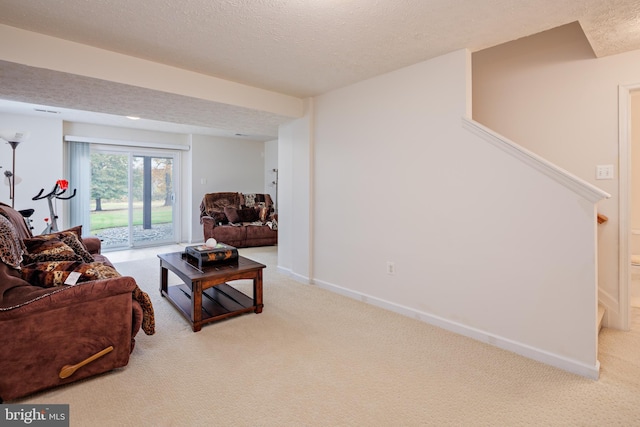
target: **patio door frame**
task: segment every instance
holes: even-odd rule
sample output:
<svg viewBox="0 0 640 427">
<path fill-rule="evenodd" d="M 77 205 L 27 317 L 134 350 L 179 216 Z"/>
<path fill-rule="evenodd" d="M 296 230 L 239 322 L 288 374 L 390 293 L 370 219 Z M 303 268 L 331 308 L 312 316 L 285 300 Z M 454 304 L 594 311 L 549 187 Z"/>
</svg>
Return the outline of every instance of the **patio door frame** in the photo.
<svg viewBox="0 0 640 427">
<path fill-rule="evenodd" d="M 172 176 L 173 192 L 173 242 L 177 242 L 181 241 L 181 222 L 182 210 L 180 209 L 182 196 L 181 191 L 182 188 L 181 179 L 182 152 L 191 148 L 187 145 L 156 143 L 106 139 L 104 138 L 82 137 L 69 135 L 65 135 L 65 141 L 72 142 L 82 142 L 91 144 L 91 148 L 95 148 L 106 151 L 116 153 L 129 153 L 130 157 L 138 156 L 173 157 L 173 172 Z M 131 233 L 131 226 L 129 226 L 129 247 L 135 247 L 152 246 L 155 244 L 145 245 L 134 245 Z M 132 194 L 132 180 L 129 176 L 129 194 Z M 161 244 L 167 244 L 172 242 L 162 242 Z M 129 169 L 131 169 L 131 161 L 129 162 Z M 131 215 L 131 210 L 129 207 L 129 215 Z M 88 229 L 90 229 L 89 224 L 86 224 Z M 131 224 L 131 217 L 129 218 L 129 223 Z M 131 170 L 129 170 L 129 175 L 131 175 Z"/>
<path fill-rule="evenodd" d="M 170 244 L 180 241 L 179 234 L 180 230 L 179 209 L 179 197 L 178 190 L 180 187 L 179 180 L 180 152 L 172 150 L 161 150 L 132 146 L 116 146 L 110 145 L 96 144 L 91 146 L 91 153 L 100 152 L 107 154 L 120 154 L 128 156 L 128 181 L 127 185 L 128 189 L 128 244 L 123 247 L 113 247 L 113 249 L 130 248 L 137 248 L 149 246 Z M 133 176 L 133 159 L 137 157 L 168 158 L 172 158 L 172 239 L 160 241 L 156 243 L 137 243 L 134 238 L 133 231 L 133 215 L 134 211 L 133 206 L 134 181 Z"/>
</svg>

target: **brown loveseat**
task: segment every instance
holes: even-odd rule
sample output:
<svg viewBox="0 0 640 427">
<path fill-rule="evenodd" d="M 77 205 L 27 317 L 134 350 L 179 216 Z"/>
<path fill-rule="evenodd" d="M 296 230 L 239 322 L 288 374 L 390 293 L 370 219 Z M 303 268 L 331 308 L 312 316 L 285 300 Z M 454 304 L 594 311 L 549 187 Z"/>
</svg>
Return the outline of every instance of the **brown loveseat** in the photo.
<svg viewBox="0 0 640 427">
<path fill-rule="evenodd" d="M 274 212 L 274 206 L 270 194 L 229 192 L 205 193 L 200 206 L 200 220 L 203 226 L 204 241 L 212 237 L 222 243 L 239 248 L 246 247 L 276 245 L 278 240 L 277 223 L 277 216 Z"/>
<path fill-rule="evenodd" d="M 50 261 L 48 265 L 74 265 L 77 271 L 84 271 L 75 286 L 58 284 L 45 287 L 47 280 L 55 280 L 57 273 L 69 276 L 68 272 L 42 271 L 34 267 L 47 263 L 37 262 L 25 265 L 26 260 L 33 261 L 42 254 L 48 255 L 58 250 L 35 255 L 26 251 L 25 243 L 43 242 L 47 245 L 73 237 L 69 233 L 81 235 L 80 227 L 54 235 L 33 237 L 19 213 L 7 205 L 0 203 L 0 315 L 0 402 L 12 400 L 41 390 L 75 381 L 127 365 L 135 342 L 134 338 L 141 327 L 150 335 L 154 332 L 153 310 L 147 294 L 141 291 L 133 278 L 120 276 L 106 257 L 100 254 L 100 241 L 96 238 L 81 238 L 74 241 L 82 244 L 91 258 L 75 261 Z M 42 278 L 40 286 L 34 285 L 24 278 Z M 84 364 L 76 370 L 64 370 L 65 365 Z M 97 353 L 101 355 L 91 360 Z M 61 256 L 64 252 L 56 252 Z"/>
</svg>

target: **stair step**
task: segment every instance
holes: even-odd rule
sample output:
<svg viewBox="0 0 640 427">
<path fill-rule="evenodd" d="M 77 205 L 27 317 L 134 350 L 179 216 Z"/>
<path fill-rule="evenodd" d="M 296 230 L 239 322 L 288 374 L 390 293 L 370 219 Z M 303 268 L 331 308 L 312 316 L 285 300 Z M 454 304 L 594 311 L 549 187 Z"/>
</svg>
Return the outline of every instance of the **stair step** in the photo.
<svg viewBox="0 0 640 427">
<path fill-rule="evenodd" d="M 604 306 L 600 304 L 598 304 L 598 333 L 602 328 L 603 319 L 606 311 L 606 310 Z"/>
</svg>

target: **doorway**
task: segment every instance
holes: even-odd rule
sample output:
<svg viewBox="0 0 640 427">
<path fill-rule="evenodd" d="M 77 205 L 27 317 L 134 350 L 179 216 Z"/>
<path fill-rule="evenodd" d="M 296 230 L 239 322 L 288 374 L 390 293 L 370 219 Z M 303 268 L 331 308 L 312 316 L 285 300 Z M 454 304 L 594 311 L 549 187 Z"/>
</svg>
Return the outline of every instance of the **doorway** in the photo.
<svg viewBox="0 0 640 427">
<path fill-rule="evenodd" d="M 99 237 L 105 250 L 161 245 L 176 242 L 176 187 L 178 154 L 169 152 L 155 152 L 150 150 L 92 145 L 90 158 L 91 168 L 91 194 L 89 204 L 89 227 L 91 235 Z"/>
<path fill-rule="evenodd" d="M 640 113 L 640 105 L 637 101 L 640 93 L 640 83 L 630 85 L 620 85 L 619 90 L 619 222 L 618 228 L 619 248 L 619 288 L 617 309 L 620 311 L 614 320 L 618 328 L 622 330 L 630 330 L 632 299 L 637 291 L 633 287 L 633 280 L 632 275 L 636 266 L 632 265 L 632 250 L 636 250 L 632 246 L 634 237 L 633 232 L 633 202 L 634 192 L 640 192 L 640 181 L 636 184 L 632 179 L 634 151 L 640 155 L 640 143 L 634 147 L 632 129 L 637 139 L 640 132 L 637 122 L 637 118 Z M 634 127 L 634 116 L 637 124 Z"/>
</svg>

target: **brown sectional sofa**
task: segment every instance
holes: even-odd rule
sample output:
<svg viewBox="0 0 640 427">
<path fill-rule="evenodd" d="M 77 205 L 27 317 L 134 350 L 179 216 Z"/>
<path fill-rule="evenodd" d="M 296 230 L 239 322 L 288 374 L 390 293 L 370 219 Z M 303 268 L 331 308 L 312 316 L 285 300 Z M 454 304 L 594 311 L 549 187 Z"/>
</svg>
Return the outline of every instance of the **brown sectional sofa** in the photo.
<svg viewBox="0 0 640 427">
<path fill-rule="evenodd" d="M 57 273 L 36 271 L 33 264 L 15 266 L 17 254 L 23 252 L 23 262 L 29 255 L 17 243 L 35 240 L 19 213 L 7 205 L 0 203 L 0 224 L 4 233 L 0 238 L 1 261 L 0 266 L 0 336 L 2 340 L 0 347 L 0 402 L 13 400 L 52 387 L 72 382 L 127 365 L 135 343 L 135 337 L 141 327 L 150 335 L 154 332 L 153 311 L 148 296 L 138 288 L 134 278 L 120 276 L 106 257 L 100 254 L 100 240 L 96 238 L 79 238 L 96 263 L 94 269 L 86 269 L 87 273 L 101 268 L 111 272 L 108 276 L 82 279 L 75 285 L 37 286 L 25 280 L 25 271 L 44 274 L 50 278 Z M 104 350 L 109 352 L 83 366 L 67 377 L 61 379 L 63 366 L 80 363 Z M 77 261 L 75 265 L 87 266 L 86 261 Z M 69 232 L 61 232 L 65 237 Z"/>
<path fill-rule="evenodd" d="M 258 246 L 276 245 L 278 241 L 277 222 L 277 216 L 274 212 L 273 202 L 269 194 L 255 193 L 223 192 L 205 194 L 200 206 L 200 220 L 203 226 L 204 241 L 212 237 L 222 243 L 239 248 Z"/>
</svg>

